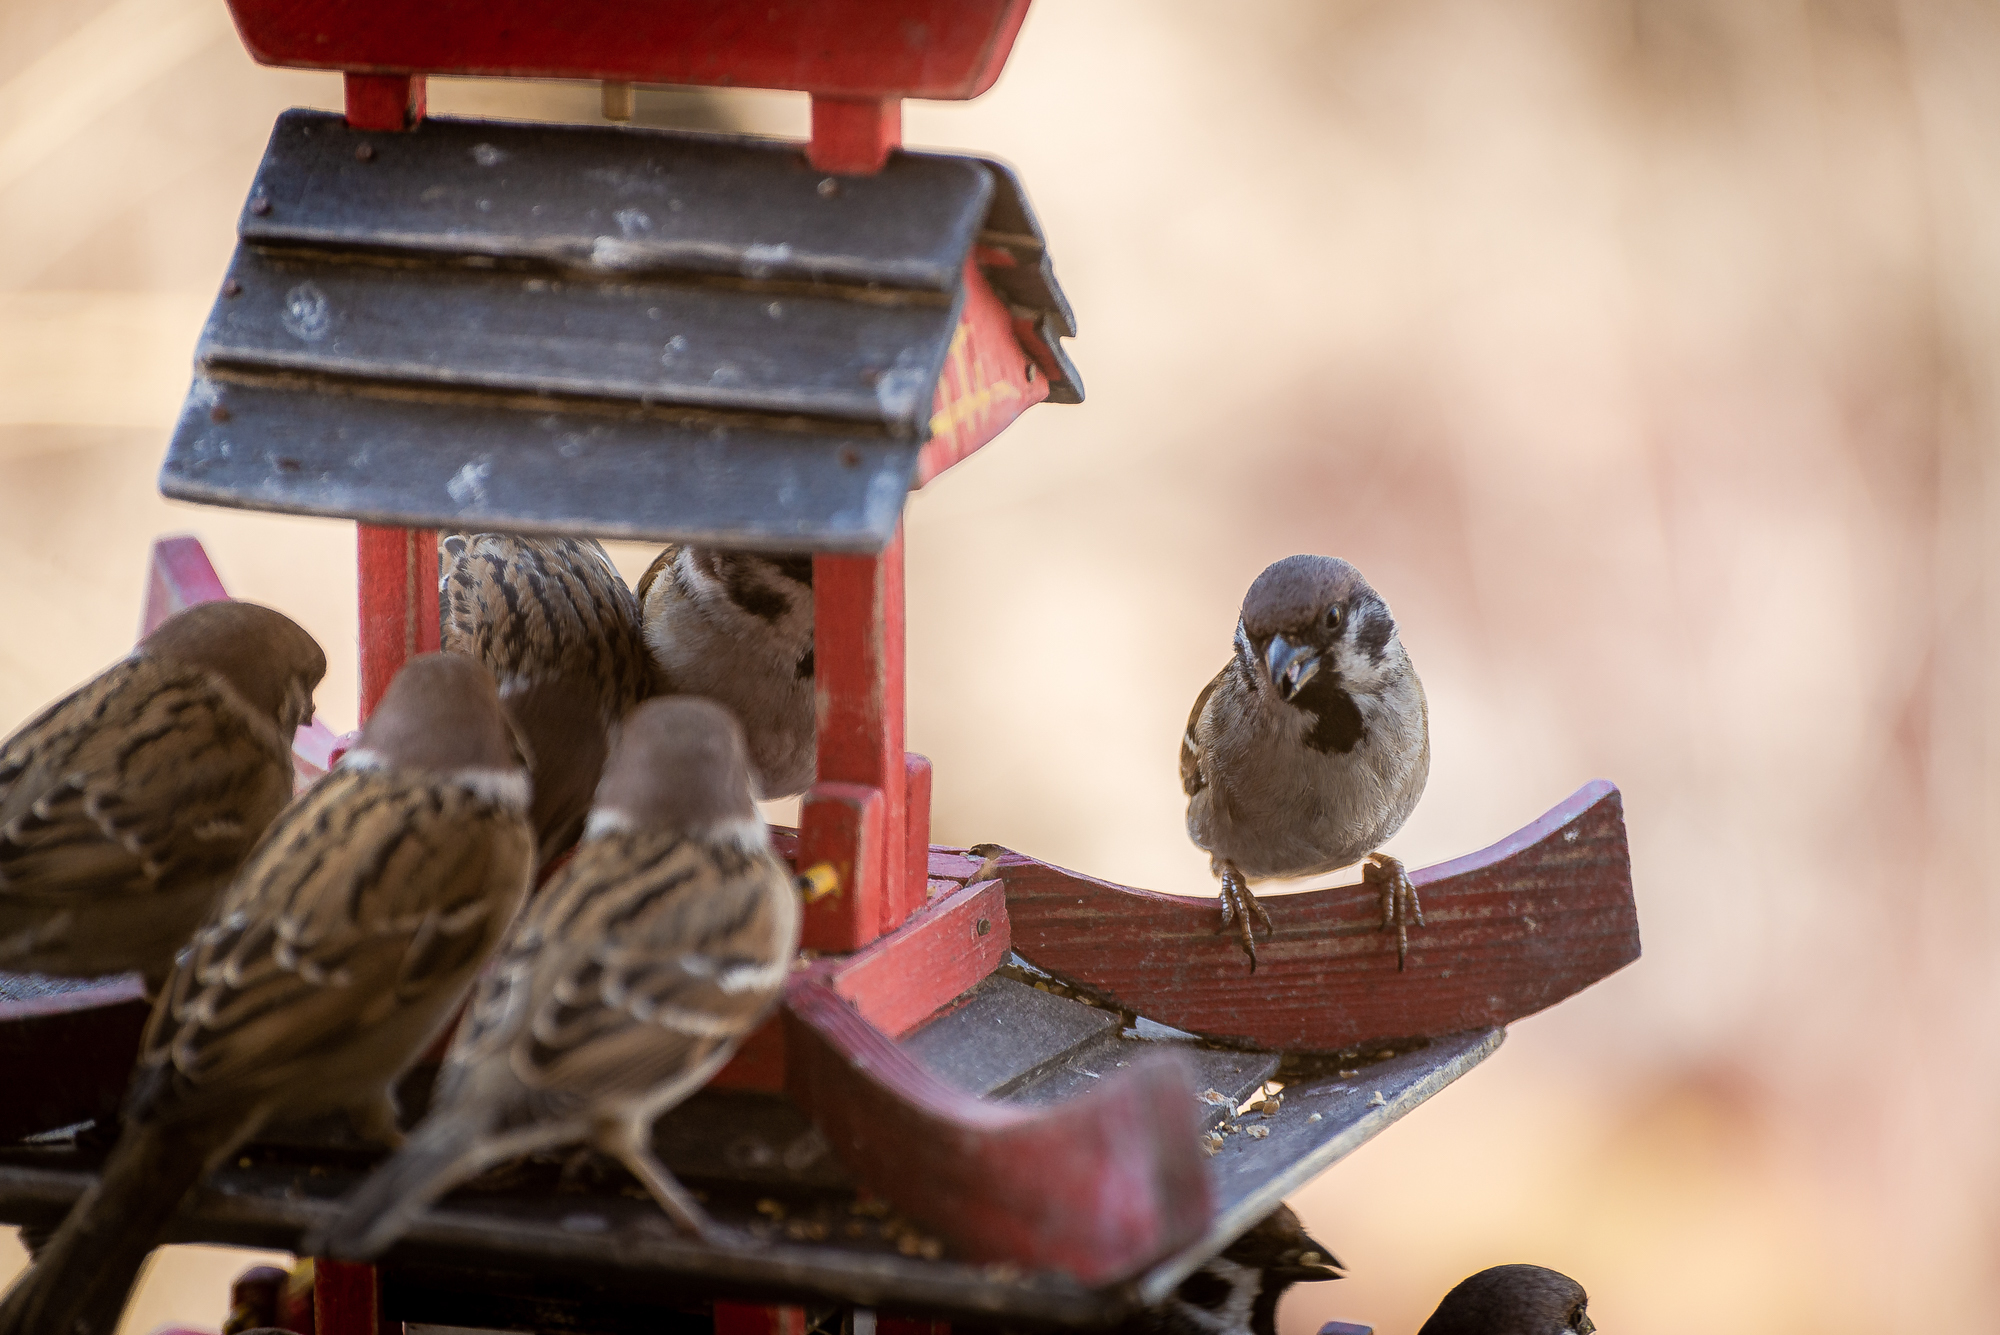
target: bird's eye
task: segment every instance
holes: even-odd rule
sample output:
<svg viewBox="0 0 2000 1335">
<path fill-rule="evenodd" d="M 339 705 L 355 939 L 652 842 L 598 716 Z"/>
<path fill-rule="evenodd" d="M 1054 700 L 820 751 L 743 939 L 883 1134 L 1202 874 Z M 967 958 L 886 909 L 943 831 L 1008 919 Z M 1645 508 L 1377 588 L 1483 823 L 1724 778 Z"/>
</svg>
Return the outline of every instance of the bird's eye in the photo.
<svg viewBox="0 0 2000 1335">
<path fill-rule="evenodd" d="M 1325 615 L 1325 624 L 1328 630 L 1338 630 L 1342 619 L 1342 608 L 1338 605 L 1330 606 Z"/>
</svg>

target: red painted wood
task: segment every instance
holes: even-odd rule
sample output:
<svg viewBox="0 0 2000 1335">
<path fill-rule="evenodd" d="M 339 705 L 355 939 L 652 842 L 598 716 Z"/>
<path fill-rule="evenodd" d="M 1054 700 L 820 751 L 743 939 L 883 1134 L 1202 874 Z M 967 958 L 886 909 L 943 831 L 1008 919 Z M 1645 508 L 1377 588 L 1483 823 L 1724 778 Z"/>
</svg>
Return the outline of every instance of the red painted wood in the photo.
<svg viewBox="0 0 2000 1335">
<path fill-rule="evenodd" d="M 899 98 L 854 98 L 815 94 L 811 100 L 811 135 L 807 150 L 808 160 L 816 170 L 840 174 L 872 174 L 881 170 L 890 151 L 901 144 L 901 102 Z"/>
<path fill-rule="evenodd" d="M 878 1316 L 876 1322 L 876 1335 L 950 1335 L 951 1326 L 948 1322 L 914 1318 L 905 1318 Z"/>
<path fill-rule="evenodd" d="M 359 586 L 361 717 L 365 720 L 405 662 L 419 654 L 436 651 L 440 643 L 436 535 L 434 531 L 357 525 Z"/>
<path fill-rule="evenodd" d="M 714 1335 L 804 1335 L 806 1328 L 805 1314 L 802 1308 L 790 1306 L 769 1306 L 717 1301 L 713 1306 Z"/>
<path fill-rule="evenodd" d="M 199 540 L 188 534 L 156 539 L 150 556 L 140 638 L 150 634 L 169 616 L 201 603 L 225 600 L 229 597 Z"/>
<path fill-rule="evenodd" d="M 809 911 L 806 941 L 821 949 L 854 950 L 879 934 L 886 922 L 885 887 L 900 884 L 906 850 L 904 719 L 904 612 L 903 541 L 901 529 L 878 556 L 815 555 L 814 566 L 818 782 L 801 806 L 801 863 L 832 859 L 822 851 L 866 847 L 857 824 L 864 810 L 833 785 L 862 785 L 882 792 L 882 837 L 874 846 L 880 853 L 857 862 L 853 879 L 843 878 L 840 901 L 836 912 L 847 926 L 816 944 L 813 933 L 830 931 Z"/>
<path fill-rule="evenodd" d="M 382 1314 L 378 1274 L 372 1265 L 351 1263 L 319 1258 L 314 1265 L 314 1297 L 315 1335 L 401 1335 L 403 1323 L 386 1321 Z"/>
<path fill-rule="evenodd" d="M 426 80 L 423 74 L 378 74 L 349 72 L 344 77 L 345 119 L 355 129 L 398 132 L 415 128 L 424 118 L 427 98 Z"/>
<path fill-rule="evenodd" d="M 838 890 L 804 909 L 801 943 L 809 949 L 831 952 L 850 952 L 880 935 L 882 870 L 889 851 L 886 831 L 887 801 L 881 788 L 858 783 L 820 782 L 802 799 L 799 864 L 802 868 L 830 862 L 838 879 Z"/>
<path fill-rule="evenodd" d="M 925 906 L 929 898 L 928 875 L 930 820 L 933 768 L 928 758 L 916 753 L 907 753 L 905 760 L 905 842 L 903 875 L 898 883 L 899 891 L 889 896 L 885 930 L 892 930 Z"/>
<path fill-rule="evenodd" d="M 789 989 L 786 1009 L 789 1093 L 811 1114 L 837 1155 L 865 1186 L 944 1240 L 956 1259 L 1065 1270 L 1091 1285 L 1118 1279 L 1201 1236 L 1215 1208 L 1198 1135 L 1193 1083 L 1181 1057 L 1152 1053 L 1063 1104 L 1042 1108 L 982 1101 L 956 1091 L 916 1063 L 860 1014 L 820 975 L 800 974 Z"/>
<path fill-rule="evenodd" d="M 1262 897 L 1275 931 L 1258 942 L 1259 969 L 1252 975 L 1232 934 L 1217 934 L 1218 901 L 1128 889 L 1010 853 L 998 861 L 1006 886 L 1014 949 L 1039 966 L 1157 1021 L 1191 1031 L 1277 1049 L 1333 1051 L 1373 1039 L 1436 1036 L 1507 1024 L 1552 1005 L 1639 958 L 1640 944 L 1620 794 L 1610 782 L 1593 782 L 1533 824 L 1480 852 L 1413 873 L 1428 925 L 1410 929 L 1407 971 L 1398 973 L 1395 937 L 1380 930 L 1379 897 L 1360 885 Z"/>
<path fill-rule="evenodd" d="M 826 976 L 830 985 L 863 1019 L 891 1038 L 900 1038 L 991 973 L 1007 955 L 1011 938 L 1003 884 L 995 879 L 961 888 L 926 908 L 895 933 L 881 939 L 839 963 Z"/>
<path fill-rule="evenodd" d="M 785 1088 L 785 1059 L 784 1028 L 779 1016 L 774 1015 L 751 1034 L 728 1063 L 711 1079 L 711 1085 L 722 1088 L 780 1092 Z"/>
<path fill-rule="evenodd" d="M 571 0 L 432 0 L 417 6 L 399 0 L 230 0 L 240 36 L 254 58 L 265 64 L 374 73 L 474 74 L 794 89 L 842 97 L 901 96 L 959 100 L 979 96 L 999 77 L 1028 8 L 1028 0 L 679 0 L 669 5 L 578 4 Z"/>
<path fill-rule="evenodd" d="M 1048 371 L 1025 351 L 1016 334 L 1016 322 L 981 271 L 976 256 L 967 260 L 964 272 L 965 304 L 935 393 L 930 438 L 918 456 L 918 485 L 923 485 L 997 436 L 1023 411 L 1048 397 Z M 1052 367 L 1045 348 L 1042 357 Z"/>
</svg>

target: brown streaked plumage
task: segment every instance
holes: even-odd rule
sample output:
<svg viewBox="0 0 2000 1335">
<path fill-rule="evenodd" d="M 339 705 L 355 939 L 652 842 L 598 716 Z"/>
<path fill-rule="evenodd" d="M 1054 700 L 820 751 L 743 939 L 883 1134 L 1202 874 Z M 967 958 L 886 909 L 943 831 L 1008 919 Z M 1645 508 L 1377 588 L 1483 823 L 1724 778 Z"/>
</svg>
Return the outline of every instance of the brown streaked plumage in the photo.
<svg viewBox="0 0 2000 1335">
<path fill-rule="evenodd" d="M 381 1139 L 395 1139 L 392 1083 L 444 1024 L 526 896 L 532 861 L 525 776 L 488 674 L 463 658 L 439 654 L 415 659 L 395 678 L 353 752 L 278 818 L 179 959 L 149 1019 L 128 1098 L 124 1127 L 99 1181 L 80 1199 L 37 1261 L 0 1303 L 0 1335 L 111 1335 L 133 1278 L 189 1187 L 271 1120 L 300 1120 L 344 1110 Z"/>
<path fill-rule="evenodd" d="M 0 968 L 63 975 L 99 975 L 137 969 L 155 990 L 214 898 L 292 795 L 292 735 L 312 714 L 312 694 L 325 672 L 325 655 L 309 634 L 275 610 L 248 603 L 217 602 L 193 606 L 165 620 L 131 655 L 53 705 L 0 744 Z"/>
<path fill-rule="evenodd" d="M 640 623 L 639 604 L 599 542 L 591 538 L 532 537 L 495 533 L 442 534 L 439 542 L 441 649 L 476 659 L 492 672 L 505 697 L 527 684 L 555 679 L 586 683 L 595 689 L 606 727 L 614 726 L 628 710 L 654 692 L 653 668 Z"/>
<path fill-rule="evenodd" d="M 361 1259 L 379 1254 L 435 1199 L 498 1162 L 562 1145 L 587 1142 L 623 1161 L 681 1228 L 715 1237 L 702 1211 L 651 1153 L 653 1120 L 705 1083 L 779 1000 L 797 947 L 801 911 L 792 878 L 773 854 L 751 799 L 741 730 L 727 711 L 707 700 L 676 698 L 647 703 L 630 716 L 613 750 L 583 842 L 513 930 L 497 964 L 483 976 L 447 1057 L 430 1114 L 402 1150 L 356 1192 L 333 1227 L 307 1243 L 308 1250 Z"/>
<path fill-rule="evenodd" d="M 1421 1329 L 1418 1335 L 1591 1335 L 1596 1326 L 1588 1314 L 1588 1296 L 1580 1284 L 1560 1272 L 1529 1264 L 1510 1264 L 1483 1270 L 1454 1286 Z"/>
<path fill-rule="evenodd" d="M 1243 602 L 1231 660 L 1199 694 L 1182 741 L 1180 764 L 1190 838 L 1208 853 L 1222 884 L 1224 929 L 1234 923 L 1253 972 L 1257 963 L 1252 917 L 1269 931 L 1269 918 L 1248 887 L 1251 879 L 1316 875 L 1368 858 L 1363 879 L 1381 892 L 1385 931 L 1395 931 L 1400 969 L 1407 954 L 1407 927 L 1423 922 L 1415 891 L 1400 861 L 1373 851 L 1400 828 L 1423 793 L 1429 766 L 1428 713 L 1422 684 L 1400 640 L 1389 607 L 1353 566 L 1336 558 L 1306 555 L 1275 562 L 1254 581 Z"/>
<path fill-rule="evenodd" d="M 1291 1208 L 1281 1205 L 1217 1255 L 1209 1259 L 1179 1284 L 1172 1296 L 1125 1327 L 1135 1335 L 1276 1335 L 1275 1313 L 1283 1293 L 1295 1283 L 1342 1279 L 1339 1259 L 1308 1235 Z"/>
<path fill-rule="evenodd" d="M 444 534 L 439 542 L 441 649 L 483 662 L 499 684 L 503 704 L 526 744 L 534 793 L 533 812 L 540 864 L 546 866 L 575 843 L 607 750 L 609 734 L 630 709 L 656 691 L 657 675 L 641 629 L 639 605 L 598 540 L 585 538 L 529 537 L 495 533 Z"/>
<path fill-rule="evenodd" d="M 796 796 L 813 783 L 816 765 L 812 564 L 810 556 L 748 552 L 670 545 L 662 551 L 638 584 L 646 640 L 666 691 L 714 699 L 729 708 L 743 725 L 758 797 Z"/>
</svg>

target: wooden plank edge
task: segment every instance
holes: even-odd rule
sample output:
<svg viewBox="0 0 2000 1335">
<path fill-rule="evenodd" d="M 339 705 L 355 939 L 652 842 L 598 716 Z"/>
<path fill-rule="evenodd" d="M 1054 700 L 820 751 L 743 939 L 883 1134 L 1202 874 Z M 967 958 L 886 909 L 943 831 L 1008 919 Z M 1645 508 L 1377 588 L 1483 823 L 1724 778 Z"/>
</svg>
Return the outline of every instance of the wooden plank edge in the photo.
<svg viewBox="0 0 2000 1335">
<path fill-rule="evenodd" d="M 1184 1253 L 1147 1272 L 1136 1282 L 1139 1301 L 1148 1308 L 1161 1302 L 1209 1256 L 1220 1251 L 1277 1207 L 1289 1195 L 1371 1140 L 1494 1053 L 1506 1038 L 1505 1028 L 1486 1030 L 1480 1041 L 1404 1089 L 1397 1098 L 1375 1109 L 1291 1164 L 1243 1198 L 1218 1212 L 1204 1236 Z"/>
</svg>

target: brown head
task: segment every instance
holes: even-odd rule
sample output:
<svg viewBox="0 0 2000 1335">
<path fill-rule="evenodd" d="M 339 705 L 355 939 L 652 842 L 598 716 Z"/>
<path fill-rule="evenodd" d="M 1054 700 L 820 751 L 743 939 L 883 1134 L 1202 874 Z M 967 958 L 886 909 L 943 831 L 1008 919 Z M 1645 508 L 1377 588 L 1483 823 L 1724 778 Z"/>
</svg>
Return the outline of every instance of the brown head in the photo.
<svg viewBox="0 0 2000 1335">
<path fill-rule="evenodd" d="M 164 620 L 138 647 L 143 656 L 199 667 L 222 677 L 258 714 L 270 718 L 286 738 L 313 715 L 313 692 L 326 672 L 326 657 L 314 638 L 289 618 L 272 609 L 248 602 L 216 601 L 192 606 Z"/>
<path fill-rule="evenodd" d="M 436 652 L 411 659 L 395 677 L 363 728 L 360 741 L 351 756 L 357 764 L 371 759 L 395 767 L 446 773 L 468 770 L 516 770 L 525 768 L 525 760 L 511 724 L 502 712 L 497 688 L 490 674 L 473 659 Z"/>
<path fill-rule="evenodd" d="M 1297 554 L 1270 565 L 1252 584 L 1243 602 L 1238 634 L 1267 675 L 1281 700 L 1290 701 L 1319 673 L 1329 670 L 1352 690 L 1368 691 L 1396 667 L 1400 653 L 1395 623 L 1386 603 L 1351 564 L 1334 557 Z"/>
<path fill-rule="evenodd" d="M 592 825 L 603 819 L 628 827 L 701 833 L 758 819 L 751 793 L 750 769 L 742 729 L 733 715 L 722 706 L 700 697 L 678 696 L 649 701 L 627 715 L 596 792 Z"/>
<path fill-rule="evenodd" d="M 1448 1293 L 1418 1335 L 1589 1335 L 1596 1328 L 1587 1313 L 1587 1295 L 1581 1284 L 1558 1272 L 1535 1265 L 1511 1264 L 1486 1269 L 1462 1281 Z"/>
</svg>

